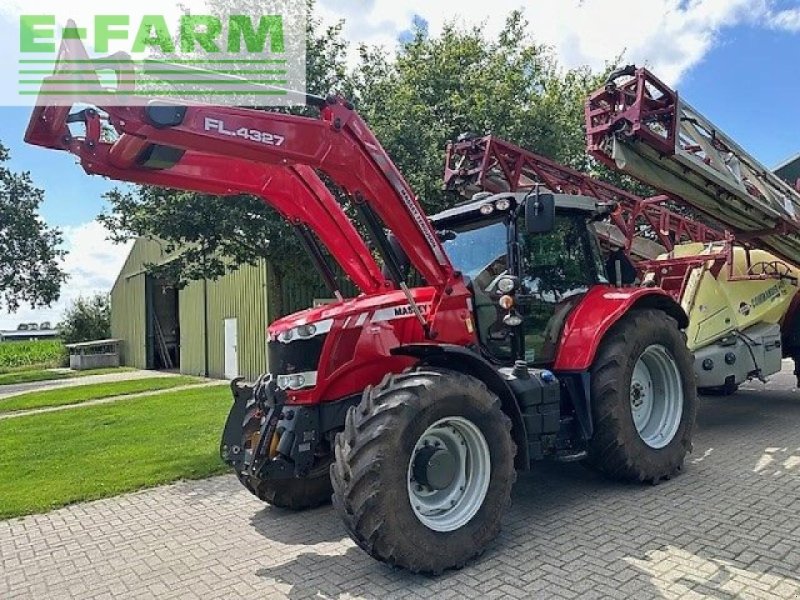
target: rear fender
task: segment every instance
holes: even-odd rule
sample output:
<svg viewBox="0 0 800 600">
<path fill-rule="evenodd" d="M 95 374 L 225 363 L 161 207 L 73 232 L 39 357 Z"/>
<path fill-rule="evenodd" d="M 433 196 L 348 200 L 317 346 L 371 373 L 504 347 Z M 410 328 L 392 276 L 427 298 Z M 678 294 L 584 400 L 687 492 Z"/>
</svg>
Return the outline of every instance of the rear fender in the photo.
<svg viewBox="0 0 800 600">
<path fill-rule="evenodd" d="M 453 370 L 475 377 L 483 382 L 487 388 L 500 398 L 502 410 L 512 421 L 512 438 L 517 447 L 517 453 L 515 459 L 515 469 L 527 471 L 530 467 L 527 433 L 520 409 L 512 390 L 493 365 L 477 353 L 465 347 L 449 344 L 420 343 L 400 346 L 392 349 L 392 354 L 414 357 L 420 360 L 419 364 Z"/>
<path fill-rule="evenodd" d="M 553 367 L 554 371 L 584 371 L 590 368 L 594 360 L 601 341 L 612 326 L 631 310 L 648 308 L 662 310 L 676 320 L 681 329 L 688 327 L 688 317 L 679 304 L 661 288 L 618 288 L 610 286 L 599 285 L 591 288 L 567 318 L 561 336 Z"/>
</svg>

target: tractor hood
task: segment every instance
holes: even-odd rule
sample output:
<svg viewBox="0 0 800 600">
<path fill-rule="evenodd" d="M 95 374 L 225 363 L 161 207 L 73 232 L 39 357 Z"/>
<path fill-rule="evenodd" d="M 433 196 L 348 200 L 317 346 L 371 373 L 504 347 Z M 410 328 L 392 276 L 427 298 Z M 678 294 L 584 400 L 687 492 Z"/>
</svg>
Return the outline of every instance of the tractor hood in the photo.
<svg viewBox="0 0 800 600">
<path fill-rule="evenodd" d="M 414 317 L 414 313 L 404 293 L 398 289 L 380 295 L 364 296 L 326 304 L 291 314 L 274 321 L 267 329 L 270 340 L 285 337 L 287 333 L 300 329 L 296 333 L 308 333 L 312 325 L 317 329 L 321 328 L 329 331 L 335 322 L 342 322 L 353 316 L 361 324 L 368 322 L 388 321 L 400 318 Z M 412 296 L 424 315 L 429 311 L 436 291 L 432 286 L 411 289 Z"/>
<path fill-rule="evenodd" d="M 435 329 L 428 335 L 403 291 L 389 291 L 380 295 L 363 295 L 356 298 L 312 308 L 282 318 L 269 325 L 268 356 L 269 372 L 279 388 L 285 390 L 290 404 L 312 403 L 338 399 L 360 393 L 366 386 L 378 384 L 388 372 L 399 372 L 411 364 L 410 358 L 394 354 L 394 350 L 403 345 L 423 343 L 431 336 L 438 342 L 466 346 L 476 341 L 467 287 L 460 282 L 442 296 L 434 286 L 412 288 L 410 292 L 420 312 Z"/>
</svg>

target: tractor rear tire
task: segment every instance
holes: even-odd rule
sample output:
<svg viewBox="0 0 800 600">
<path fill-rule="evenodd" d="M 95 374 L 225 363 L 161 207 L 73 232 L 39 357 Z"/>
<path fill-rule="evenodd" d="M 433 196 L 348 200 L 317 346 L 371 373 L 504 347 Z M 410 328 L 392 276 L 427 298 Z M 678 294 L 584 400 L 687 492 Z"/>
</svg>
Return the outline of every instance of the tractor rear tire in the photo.
<svg viewBox="0 0 800 600">
<path fill-rule="evenodd" d="M 669 479 L 681 470 L 687 453 L 692 450 L 692 435 L 696 417 L 697 397 L 692 355 L 675 320 L 660 310 L 634 310 L 618 322 L 601 342 L 591 373 L 591 395 L 594 432 L 589 445 L 588 465 L 616 480 L 656 483 L 663 479 Z"/>
<path fill-rule="evenodd" d="M 352 539 L 375 559 L 416 572 L 439 573 L 450 568 L 459 568 L 481 553 L 500 531 L 502 514 L 510 502 L 510 491 L 515 480 L 514 459 L 516 448 L 510 436 L 511 421 L 501 410 L 499 399 L 479 380 L 468 375 L 443 369 L 421 368 L 401 374 L 387 376 L 379 386 L 365 390 L 359 405 L 348 410 L 344 432 L 337 436 L 331 475 L 334 490 L 333 503 Z"/>
</svg>

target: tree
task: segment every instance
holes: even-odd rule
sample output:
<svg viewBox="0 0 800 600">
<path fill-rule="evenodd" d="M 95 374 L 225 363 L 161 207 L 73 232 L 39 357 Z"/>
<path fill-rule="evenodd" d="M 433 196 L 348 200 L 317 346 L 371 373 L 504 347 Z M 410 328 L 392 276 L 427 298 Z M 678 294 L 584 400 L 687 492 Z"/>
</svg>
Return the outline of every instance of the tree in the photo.
<svg viewBox="0 0 800 600">
<path fill-rule="evenodd" d="M 534 42 L 525 32 L 527 23 L 516 10 L 508 16 L 505 26 L 496 39 L 489 39 L 482 26 L 464 29 L 452 24 L 446 25 L 440 36 L 430 38 L 424 25 L 417 28 L 415 35 L 392 58 L 382 49 L 360 47 L 361 63 L 355 77 L 356 103 L 378 138 L 400 168 L 428 211 L 441 210 L 453 201 L 441 192 L 445 144 L 462 133 L 493 134 L 577 168 L 586 168 L 583 104 L 589 92 L 601 85 L 602 76 L 584 68 L 565 70 L 559 67 L 550 49 Z"/>
<path fill-rule="evenodd" d="M 65 311 L 60 327 L 61 336 L 65 343 L 74 343 L 111 338 L 111 330 L 110 301 L 108 294 L 96 294 L 88 298 L 78 297 Z"/>
<path fill-rule="evenodd" d="M 36 307 L 49 305 L 58 299 L 61 285 L 67 278 L 59 263 L 66 252 L 58 247 L 62 243 L 61 231 L 46 226 L 37 212 L 43 199 L 43 191 L 34 186 L 29 173 L 14 173 L 4 165 L 9 159 L 8 151 L 0 142 L 0 308 L 13 312 L 24 302 Z"/>
</svg>

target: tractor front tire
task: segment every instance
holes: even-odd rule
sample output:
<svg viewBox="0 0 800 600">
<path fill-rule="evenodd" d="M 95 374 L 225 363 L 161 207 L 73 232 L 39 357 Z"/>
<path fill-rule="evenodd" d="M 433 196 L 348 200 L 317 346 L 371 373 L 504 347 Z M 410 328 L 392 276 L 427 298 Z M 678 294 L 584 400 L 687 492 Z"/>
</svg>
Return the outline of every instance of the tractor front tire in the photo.
<svg viewBox="0 0 800 600">
<path fill-rule="evenodd" d="M 479 379 L 460 373 L 436 368 L 420 368 L 401 374 L 387 376 L 379 386 L 365 390 L 360 404 L 348 412 L 344 432 L 338 435 L 335 446 L 335 461 L 330 470 L 334 491 L 333 502 L 353 540 L 364 550 L 378 560 L 416 572 L 439 573 L 450 568 L 459 568 L 483 551 L 500 531 L 501 517 L 510 500 L 510 492 L 515 479 L 514 460 L 516 449 L 510 434 L 511 422 L 501 409 L 499 400 Z"/>
<path fill-rule="evenodd" d="M 692 355 L 686 345 L 685 337 L 672 317 L 659 310 L 634 310 L 619 321 L 601 342 L 591 373 L 591 396 L 594 431 L 589 447 L 588 465 L 617 480 L 655 483 L 672 477 L 682 469 L 685 457 L 692 447 L 692 435 L 696 417 L 697 397 Z"/>
<path fill-rule="evenodd" d="M 264 502 L 277 507 L 295 511 L 313 508 L 329 503 L 331 499 L 332 490 L 329 472 L 331 460 L 324 460 L 305 477 L 301 478 L 291 478 L 259 480 L 238 472 L 237 475 L 241 483 L 255 496 Z"/>
<path fill-rule="evenodd" d="M 274 506 L 290 510 L 301 510 L 313 508 L 330 502 L 332 491 L 329 471 L 333 458 L 332 453 L 317 458 L 317 462 L 305 478 L 257 479 L 237 470 L 236 474 L 240 482 L 245 488 L 262 501 Z M 258 409 L 254 407 L 247 412 L 244 422 L 242 446 L 244 447 L 248 438 L 260 429 L 261 421 Z"/>
</svg>

